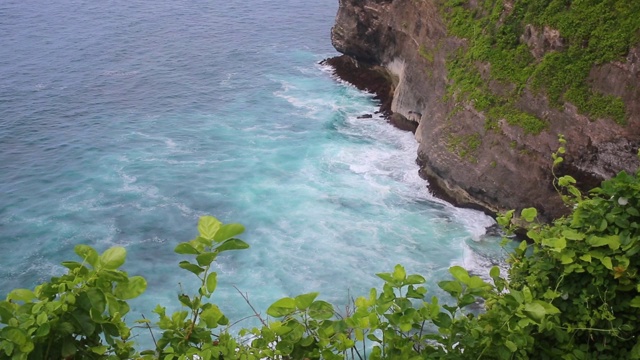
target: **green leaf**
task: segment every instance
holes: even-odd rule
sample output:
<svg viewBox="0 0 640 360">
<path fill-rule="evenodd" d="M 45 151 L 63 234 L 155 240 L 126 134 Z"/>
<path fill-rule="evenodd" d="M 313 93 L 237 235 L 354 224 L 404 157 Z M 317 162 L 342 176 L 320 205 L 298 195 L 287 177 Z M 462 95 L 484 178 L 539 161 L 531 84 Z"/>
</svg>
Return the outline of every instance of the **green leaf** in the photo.
<svg viewBox="0 0 640 360">
<path fill-rule="evenodd" d="M 294 344 L 292 342 L 284 340 L 280 340 L 282 341 L 277 342 L 276 347 L 277 350 L 284 355 L 288 355 L 291 354 L 294 348 Z"/>
<path fill-rule="evenodd" d="M 463 283 L 468 284 L 470 280 L 470 277 L 466 269 L 463 268 L 459 266 L 454 266 L 449 269 L 449 270 L 453 277 Z"/>
<path fill-rule="evenodd" d="M 531 290 L 528 286 L 524 286 L 522 290 L 522 294 L 524 298 L 525 303 L 528 303 L 533 301 L 533 296 L 531 292 Z"/>
<path fill-rule="evenodd" d="M 120 282 L 116 287 L 114 292 L 115 296 L 123 300 L 127 300 L 135 298 L 142 294 L 146 290 L 147 284 L 146 280 L 140 276 L 134 276 L 129 278 L 127 282 Z"/>
<path fill-rule="evenodd" d="M 500 268 L 497 266 L 493 266 L 490 271 L 490 277 L 492 278 L 496 278 L 500 277 Z"/>
<path fill-rule="evenodd" d="M 204 271 L 205 270 L 201 267 L 187 261 L 181 261 L 178 266 L 193 273 L 197 275 L 198 275 Z"/>
<path fill-rule="evenodd" d="M 204 267 L 208 266 L 214 261 L 217 256 L 217 253 L 213 252 L 204 252 L 206 253 L 199 254 L 196 258 L 196 260 L 200 266 L 204 266 Z"/>
<path fill-rule="evenodd" d="M 306 310 L 312 304 L 315 299 L 319 294 L 318 292 L 311 292 L 313 293 L 309 293 L 296 296 L 295 299 L 296 307 L 300 310 Z"/>
<path fill-rule="evenodd" d="M 542 240 L 542 244 L 545 246 L 551 247 L 554 251 L 559 252 L 566 248 L 567 242 L 566 244 L 566 240 L 564 237 L 558 238 L 554 238 L 550 237 Z"/>
<path fill-rule="evenodd" d="M 630 301 L 630 305 L 631 307 L 640 308 L 640 296 L 636 296 Z"/>
<path fill-rule="evenodd" d="M 475 289 L 490 288 L 491 286 L 485 282 L 478 276 L 471 276 L 467 284 L 470 289 Z"/>
<path fill-rule="evenodd" d="M 45 312 L 41 312 L 37 315 L 36 319 L 36 323 L 37 325 L 41 325 L 47 322 L 48 320 L 48 316 Z"/>
<path fill-rule="evenodd" d="M 75 269 L 83 267 L 83 266 L 81 263 L 73 261 L 64 261 L 60 264 L 63 266 L 73 271 Z"/>
<path fill-rule="evenodd" d="M 267 310 L 267 315 L 274 317 L 282 317 L 291 313 L 296 310 L 296 304 L 295 299 L 288 297 L 278 300 L 270 306 Z"/>
<path fill-rule="evenodd" d="M 463 289 L 461 284 L 457 281 L 442 281 L 438 283 L 438 286 L 445 291 L 455 298 L 457 298 L 460 293 L 462 293 Z"/>
<path fill-rule="evenodd" d="M 396 282 L 393 277 L 391 273 L 377 273 L 376 276 L 377 276 L 386 282 L 389 283 L 395 284 Z"/>
<path fill-rule="evenodd" d="M 118 313 L 122 316 L 128 313 L 130 309 L 129 305 L 125 301 L 117 299 L 114 295 L 108 293 L 104 295 L 106 295 L 109 315 L 114 316 Z"/>
<path fill-rule="evenodd" d="M 100 257 L 100 263 L 103 268 L 107 269 L 114 270 L 118 268 L 124 264 L 126 256 L 126 251 L 124 247 L 113 247 L 106 250 Z"/>
<path fill-rule="evenodd" d="M 185 306 L 189 308 L 193 308 L 193 303 L 188 295 L 184 294 L 179 294 L 178 297 L 179 301 Z"/>
<path fill-rule="evenodd" d="M 46 323 L 41 324 L 37 329 L 34 335 L 36 337 L 43 337 L 47 336 L 50 332 L 50 327 L 51 329 L 50 323 L 46 322 Z"/>
<path fill-rule="evenodd" d="M 200 317 L 205 323 L 208 328 L 216 328 L 219 324 L 223 325 L 226 321 L 224 315 L 216 305 L 212 305 L 206 309 L 202 312 Z"/>
<path fill-rule="evenodd" d="M 462 308 L 471 304 L 473 304 L 476 302 L 476 298 L 472 295 L 470 294 L 466 294 L 459 300 L 458 305 L 461 309 Z"/>
<path fill-rule="evenodd" d="M 334 310 L 333 305 L 325 301 L 320 300 L 318 301 L 314 301 L 309 307 L 309 315 L 312 319 L 319 320 L 326 320 L 331 319 L 334 315 Z"/>
<path fill-rule="evenodd" d="M 0 338 L 3 338 L 9 340 L 19 346 L 22 346 L 27 343 L 28 337 L 26 333 L 22 329 L 15 327 L 11 326 L 7 326 L 0 330 Z"/>
<path fill-rule="evenodd" d="M 74 321 L 75 329 L 80 330 L 80 334 L 87 336 L 91 336 L 94 332 L 96 327 L 96 323 L 92 321 L 88 314 L 77 309 L 71 313 L 71 317 Z"/>
<path fill-rule="evenodd" d="M 570 264 L 574 262 L 574 258 L 569 254 L 562 254 L 561 257 L 561 263 L 564 265 Z"/>
<path fill-rule="evenodd" d="M 407 277 L 404 283 L 407 285 L 411 285 L 422 284 L 426 282 L 426 280 L 423 276 L 415 274 L 414 274 L 407 276 Z"/>
<path fill-rule="evenodd" d="M 209 294 L 213 293 L 215 291 L 217 284 L 217 273 L 213 272 L 207 276 L 206 283 L 206 287 Z"/>
<path fill-rule="evenodd" d="M 516 344 L 509 340 L 506 340 L 505 343 L 505 345 L 512 353 L 517 351 L 517 347 Z"/>
<path fill-rule="evenodd" d="M 569 240 L 584 240 L 586 234 L 580 233 L 572 229 L 566 229 L 568 230 L 563 230 L 562 233 L 563 237 L 564 237 Z"/>
<path fill-rule="evenodd" d="M 613 269 L 612 262 L 611 258 L 609 257 L 605 257 L 601 259 L 601 262 L 607 269 L 611 270 Z"/>
<path fill-rule="evenodd" d="M 406 277 L 406 272 L 403 266 L 397 264 L 394 269 L 394 271 L 392 275 L 393 279 L 397 281 L 403 281 Z"/>
<path fill-rule="evenodd" d="M 27 289 L 13 289 L 7 296 L 7 301 L 20 301 L 29 302 L 35 298 L 36 298 L 35 294 L 31 290 Z"/>
<path fill-rule="evenodd" d="M 613 250 L 617 250 L 620 246 L 620 239 L 618 235 L 612 235 L 603 237 L 592 235 L 587 238 L 587 243 L 594 247 L 598 247 L 607 245 Z"/>
<path fill-rule="evenodd" d="M 496 218 L 497 224 L 504 228 L 505 228 L 509 226 L 511 222 L 511 220 L 515 211 L 514 210 L 510 210 L 500 215 Z"/>
<path fill-rule="evenodd" d="M 103 345 L 102 346 L 98 346 L 90 347 L 90 350 L 94 353 L 98 354 L 99 355 L 104 355 L 108 349 L 108 347 Z"/>
<path fill-rule="evenodd" d="M 399 327 L 402 332 L 409 332 L 412 328 L 412 323 L 408 322 L 401 322 L 400 324 L 399 322 Z"/>
<path fill-rule="evenodd" d="M 74 247 L 74 252 L 81 258 L 89 264 L 95 268 L 97 265 L 99 256 L 96 250 L 89 246 L 80 244 Z"/>
<path fill-rule="evenodd" d="M 600 225 L 598 229 L 598 231 L 602 232 L 603 231 L 608 227 L 608 224 L 606 219 L 602 219 Z"/>
<path fill-rule="evenodd" d="M 424 298 L 425 294 L 427 293 L 427 289 L 426 288 L 421 286 L 416 288 L 413 287 L 413 285 L 410 285 L 407 290 L 406 297 L 409 298 L 421 299 Z"/>
<path fill-rule="evenodd" d="M 554 159 L 553 166 L 555 166 L 563 162 L 564 161 L 563 157 L 562 157 L 559 156 Z"/>
<path fill-rule="evenodd" d="M 529 222 L 533 222 L 537 216 L 537 209 L 530 207 L 531 208 L 526 208 L 521 211 L 521 216 L 525 221 Z"/>
<path fill-rule="evenodd" d="M 576 182 L 576 180 L 572 177 L 568 175 L 566 175 L 559 178 L 558 181 L 559 186 L 565 187 L 571 184 L 575 184 Z"/>
<path fill-rule="evenodd" d="M 439 312 L 435 318 L 433 319 L 433 323 L 440 328 L 446 329 L 450 328 L 452 324 L 452 320 L 450 316 L 447 314 L 443 312 Z"/>
<path fill-rule="evenodd" d="M 219 252 L 221 252 L 231 250 L 241 250 L 249 248 L 249 245 L 243 241 L 242 240 L 233 238 L 225 241 L 218 247 L 215 249 Z"/>
<path fill-rule="evenodd" d="M 292 327 L 284 326 L 281 322 L 277 321 L 269 324 L 271 330 L 273 330 L 275 334 L 279 336 L 283 336 L 291 332 L 293 329 Z"/>
<path fill-rule="evenodd" d="M 62 344 L 61 354 L 63 358 L 72 358 L 73 356 L 76 352 L 76 347 L 73 341 L 69 339 L 65 339 Z"/>
<path fill-rule="evenodd" d="M 636 217 L 640 216 L 640 213 L 636 208 L 632 207 L 628 207 L 626 210 L 626 211 L 629 215 L 636 216 Z"/>
<path fill-rule="evenodd" d="M 188 242 L 198 249 L 202 247 L 196 247 L 197 245 L 201 245 L 204 247 L 211 247 L 213 244 L 213 239 L 207 239 L 201 236 L 197 236 L 196 238 Z"/>
<path fill-rule="evenodd" d="M 190 244 L 187 242 L 182 242 L 175 247 L 174 252 L 178 254 L 190 254 L 195 255 L 200 254 L 200 251 L 199 251 Z"/>
<path fill-rule="evenodd" d="M 118 282 L 127 281 L 128 277 L 127 278 L 126 274 L 119 270 L 102 270 L 100 273 L 101 278 L 103 278 L 109 281 L 113 281 Z"/>
<path fill-rule="evenodd" d="M 221 242 L 228 239 L 232 238 L 243 233 L 245 229 L 243 225 L 238 223 L 231 223 L 223 225 L 218 229 L 213 238 L 217 242 Z"/>
<path fill-rule="evenodd" d="M 221 228 L 221 222 L 215 218 L 211 216 L 203 216 L 199 218 L 198 227 L 199 235 L 207 239 L 214 239 L 216 232 Z"/>
<path fill-rule="evenodd" d="M 573 195 L 577 198 L 581 198 L 582 195 L 579 189 L 574 186 L 571 186 L 567 187 L 568 192 L 572 194 Z"/>
<path fill-rule="evenodd" d="M 97 288 L 90 288 L 86 293 L 90 305 L 92 309 L 94 309 L 101 314 L 106 310 L 106 304 L 107 306 L 106 298 L 104 293 L 101 289 Z"/>
<path fill-rule="evenodd" d="M 529 245 L 526 240 L 522 240 L 518 247 L 519 250 L 524 251 L 528 248 Z M 527 236 L 529 236 L 533 238 L 533 236 L 529 235 Z"/>
<path fill-rule="evenodd" d="M 536 302 L 532 302 L 534 303 L 526 303 L 524 306 L 524 310 L 527 314 L 530 317 L 537 322 L 539 322 L 543 319 L 546 314 L 546 310 L 545 309 L 542 305 Z"/>
<path fill-rule="evenodd" d="M 14 317 L 14 309 L 17 305 L 8 301 L 0 301 L 0 323 L 7 324 L 9 320 L 10 319 Z"/>
</svg>

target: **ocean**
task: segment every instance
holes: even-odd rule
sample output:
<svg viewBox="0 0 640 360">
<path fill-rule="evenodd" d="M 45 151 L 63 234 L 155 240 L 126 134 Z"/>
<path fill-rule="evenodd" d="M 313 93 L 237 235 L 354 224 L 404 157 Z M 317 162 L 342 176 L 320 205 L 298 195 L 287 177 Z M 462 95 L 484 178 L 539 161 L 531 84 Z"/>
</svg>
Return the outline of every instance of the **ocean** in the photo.
<svg viewBox="0 0 640 360">
<path fill-rule="evenodd" d="M 483 235 L 485 228 L 495 222 L 481 212 L 457 208 L 432 196 L 415 163 L 417 145 L 412 134 L 394 128 L 378 115 L 374 98 L 335 78 L 319 61 L 337 54 L 330 44 L 330 31 L 337 10 L 338 0 L 222 1 L 217 0 L 91 1 L 2 0 L 0 8 L 0 297 L 14 288 L 29 288 L 65 271 L 60 261 L 75 260 L 74 245 L 86 243 L 102 251 L 112 246 L 124 246 L 128 253 L 124 271 L 147 278 L 148 291 L 134 302 L 128 319 L 155 318 L 151 312 L 157 303 L 176 310 L 178 293 L 196 293 L 195 277 L 176 265 L 182 258 L 172 252 L 176 244 L 194 238 L 198 217 L 211 214 L 224 222 L 242 222 L 248 231 L 240 237 L 252 246 L 248 250 L 226 253 L 216 261 L 219 283 L 213 299 L 232 321 L 252 314 L 235 287 L 247 294 L 254 307 L 262 312 L 277 299 L 313 291 L 339 307 L 383 282 L 374 274 L 392 271 L 395 264 L 403 264 L 409 272 L 425 275 L 430 292 L 438 294 L 436 283 L 446 277 L 450 266 L 460 264 L 481 275 L 504 257 L 498 238 Z M 255 325 L 249 319 L 235 327 Z M 358 119 L 362 114 L 374 114 L 371 119 Z"/>
</svg>

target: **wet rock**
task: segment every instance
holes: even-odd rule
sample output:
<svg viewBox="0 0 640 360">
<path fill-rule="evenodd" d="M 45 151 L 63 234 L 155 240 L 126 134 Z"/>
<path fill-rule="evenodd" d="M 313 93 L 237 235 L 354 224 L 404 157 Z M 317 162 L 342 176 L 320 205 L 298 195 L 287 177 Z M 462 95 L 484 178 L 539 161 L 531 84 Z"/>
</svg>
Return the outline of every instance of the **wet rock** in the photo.
<svg viewBox="0 0 640 360">
<path fill-rule="evenodd" d="M 624 61 L 599 65 L 590 72 L 589 84 L 596 92 L 621 97 L 627 106 L 627 124 L 622 126 L 609 119 L 590 118 L 568 103 L 562 108 L 551 105 L 543 93 L 526 87 L 512 100 L 517 109 L 547 121 L 548 129 L 537 135 L 532 135 L 502 119 L 490 128 L 486 127 L 487 114 L 475 109 L 473 99 L 458 102 L 447 95 L 447 62 L 466 44 L 465 40 L 449 36 L 436 1 L 340 0 L 336 23 L 332 30 L 332 43 L 339 52 L 348 55 L 328 60 L 334 62 L 337 76 L 375 94 L 381 100 L 381 110 L 396 127 L 412 126 L 419 145 L 418 156 L 421 176 L 429 180 L 429 188 L 441 197 L 459 205 L 482 209 L 490 213 L 533 206 L 538 208 L 540 218 L 548 220 L 566 214 L 569 210 L 560 199 L 553 185 L 551 154 L 560 146 L 556 136 L 563 133 L 567 141 L 564 166 L 557 171 L 575 177 L 580 187 L 586 189 L 622 170 L 635 171 L 640 164 L 636 155 L 640 142 L 640 48 L 632 48 Z M 538 58 L 551 51 L 563 51 L 567 46 L 566 42 L 554 28 L 527 26 L 520 39 Z M 501 96 L 509 96 L 514 85 L 490 80 L 490 64 L 477 64 L 491 91 Z M 514 4 L 507 0 L 501 18 L 508 15 Z M 478 6 L 472 0 L 469 6 Z"/>
</svg>

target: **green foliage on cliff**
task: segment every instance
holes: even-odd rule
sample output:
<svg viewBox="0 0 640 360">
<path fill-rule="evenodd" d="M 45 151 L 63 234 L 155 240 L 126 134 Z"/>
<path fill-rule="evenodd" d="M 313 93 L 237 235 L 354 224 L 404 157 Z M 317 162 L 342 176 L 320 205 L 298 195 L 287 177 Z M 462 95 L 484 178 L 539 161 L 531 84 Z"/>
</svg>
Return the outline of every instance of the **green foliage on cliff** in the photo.
<svg viewBox="0 0 640 360">
<path fill-rule="evenodd" d="M 318 293 L 309 293 L 277 300 L 266 311 L 268 319 L 256 314 L 262 326 L 240 330 L 235 336 L 229 332 L 230 321 L 210 299 L 219 284 L 213 265 L 217 257 L 226 251 L 247 249 L 249 245 L 237 238 L 245 229 L 239 224 L 224 224 L 209 215 L 199 220 L 197 237 L 176 246 L 175 252 L 187 257 L 177 265 L 198 278 L 198 287 L 193 295 L 181 294 L 176 299 L 182 308 L 170 315 L 162 305 L 155 308 L 156 322 L 141 318 L 136 325 L 155 329 L 158 338 L 151 333 L 155 347 L 147 350 L 137 349 L 131 338 L 131 329 L 123 319 L 129 312 L 127 301 L 140 295 L 148 286 L 142 277 L 129 275 L 120 269 L 125 262 L 126 250 L 117 246 L 100 254 L 89 246 L 79 245 L 74 249 L 80 261 L 63 263 L 69 272 L 33 289 L 14 289 L 0 305 L 0 358 L 9 359 L 381 359 L 640 359 L 640 277 L 640 174 L 621 173 L 584 196 L 574 187 L 575 180 L 567 176 L 556 179 L 556 185 L 573 213 L 548 225 L 536 223 L 537 212 L 534 208 L 522 209 L 519 217 L 527 222 L 531 242 L 524 242 L 510 255 L 509 277 L 494 266 L 485 280 L 458 266 L 450 268 L 451 278 L 436 285 L 450 296 L 446 298 L 427 297 L 426 278 L 417 274 L 409 274 L 398 264 L 391 272 L 376 274 L 383 282 L 382 287 L 354 300 L 345 312 L 338 313 L 333 305 L 318 298 Z M 499 218 L 499 223 L 509 229 L 514 211 Z M 555 164 L 562 163 L 563 148 L 553 155 Z M 478 312 L 478 304 L 483 304 L 484 311 Z"/>
<path fill-rule="evenodd" d="M 442 5 L 443 13 L 450 34 L 467 40 L 469 44 L 448 62 L 449 77 L 453 82 L 450 92 L 472 101 L 481 110 L 496 106 L 503 109 L 489 116 L 489 122 L 505 117 L 510 123 L 519 125 L 530 133 L 537 133 L 544 129 L 545 119 L 534 120 L 529 113 L 525 122 L 518 120 L 523 115 L 513 116 L 521 112 L 515 106 L 525 86 L 545 93 L 552 105 L 559 107 L 566 101 L 576 105 L 580 111 L 594 118 L 610 118 L 621 124 L 625 124 L 625 107 L 622 99 L 592 91 L 587 81 L 591 68 L 607 62 L 622 60 L 632 46 L 640 43 L 640 2 L 624 0 L 527 0 L 519 1 L 483 0 L 472 6 L 474 2 L 463 0 L 445 0 Z M 542 41 L 541 58 L 536 59 L 524 40 L 526 31 L 532 36 L 543 32 L 546 28 L 550 33 L 554 30 L 560 31 L 555 45 Z M 500 95 L 490 91 L 487 80 L 495 80 L 495 86 L 503 88 Z M 487 72 L 481 75 L 480 64 L 489 64 Z"/>
<path fill-rule="evenodd" d="M 457 135 L 449 134 L 447 141 L 447 149 L 451 152 L 457 155 L 461 158 L 473 163 L 477 163 L 476 155 L 476 151 L 480 146 L 482 142 L 481 134 L 476 133 L 466 135 Z"/>
</svg>

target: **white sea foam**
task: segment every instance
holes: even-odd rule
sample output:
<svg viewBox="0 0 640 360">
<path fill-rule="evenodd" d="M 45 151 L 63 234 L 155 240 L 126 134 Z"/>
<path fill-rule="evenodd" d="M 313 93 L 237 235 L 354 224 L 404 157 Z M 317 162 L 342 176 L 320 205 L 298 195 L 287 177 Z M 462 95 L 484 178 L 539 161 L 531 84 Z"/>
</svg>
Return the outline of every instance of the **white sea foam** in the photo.
<svg viewBox="0 0 640 360">
<path fill-rule="evenodd" d="M 139 74 L 139 71 L 134 71 L 114 70 L 105 70 L 100 73 L 101 76 L 114 77 L 131 77 L 135 76 Z"/>
<path fill-rule="evenodd" d="M 29 255 L 32 248 L 47 248 L 56 259 L 72 258 L 72 246 L 83 241 L 102 250 L 111 245 L 126 245 L 130 257 L 125 270 L 148 277 L 149 287 L 135 306 L 148 311 L 157 303 L 171 307 L 180 291 L 198 291 L 194 276 L 178 270 L 172 244 L 194 237 L 198 216 L 210 213 L 226 222 L 241 221 L 248 229 L 242 238 L 252 245 L 250 251 L 226 252 L 215 261 L 220 280 L 214 299 L 233 320 L 250 314 L 231 284 L 248 293 L 257 309 L 265 310 L 276 298 L 320 290 L 322 298 L 346 305 L 348 292 L 357 297 L 383 282 L 373 274 L 390 271 L 400 262 L 412 273 L 421 273 L 436 283 L 452 262 L 465 262 L 464 245 L 483 255 L 485 239 L 476 240 L 486 219 L 462 213 L 430 196 L 415 163 L 417 145 L 411 133 L 396 130 L 378 113 L 374 97 L 328 75 L 330 68 L 315 63 L 320 54 L 332 53 L 325 34 L 334 19 L 336 2 L 290 2 L 315 16 L 270 23 L 297 23 L 274 36 L 272 27 L 256 35 L 254 24 L 264 20 L 284 20 L 280 3 L 271 1 L 258 4 L 261 10 L 205 24 L 184 14 L 213 17 L 217 12 L 237 15 L 238 5 L 228 2 L 207 10 L 193 3 L 161 24 L 137 21 L 135 37 L 103 36 L 104 42 L 86 41 L 93 33 L 105 29 L 104 14 L 116 25 L 131 14 L 145 14 L 148 6 L 136 1 L 114 13 L 101 11 L 101 2 L 74 14 L 93 21 L 74 22 L 52 1 L 45 6 L 59 10 L 55 16 L 43 11 L 43 19 L 72 25 L 73 37 L 60 36 L 47 50 L 51 55 L 31 78 L 21 78 L 17 72 L 6 74 L 12 87 L 24 87 L 0 119 L 24 118 L 29 121 L 2 123 L 19 136 L 4 143 L 10 151 L 0 153 L 0 162 L 13 170 L 0 173 L 0 183 L 13 191 L 4 194 L 1 236 L 3 250 L 21 239 L 44 239 L 37 244 L 21 242 L 20 253 Z M 58 98 L 32 90 L 35 83 L 67 87 Z M 12 268 L 22 266 L 11 252 L 3 251 L 0 261 Z M 152 8 L 170 11 L 175 2 L 155 1 Z M 16 29 L 43 33 L 36 21 Z M 371 119 L 357 119 L 362 114 L 373 114 Z M 74 190 L 57 191 L 73 183 Z M 169 34 L 177 41 L 160 41 Z M 308 37 L 312 23 L 318 30 Z M 128 75 L 141 81 L 127 82 Z M 8 283 L 0 278 L 0 290 Z M 235 25 L 233 34 L 224 30 Z M 103 26 L 85 29 L 86 24 Z M 18 278 L 30 283 L 30 276 Z"/>
</svg>

